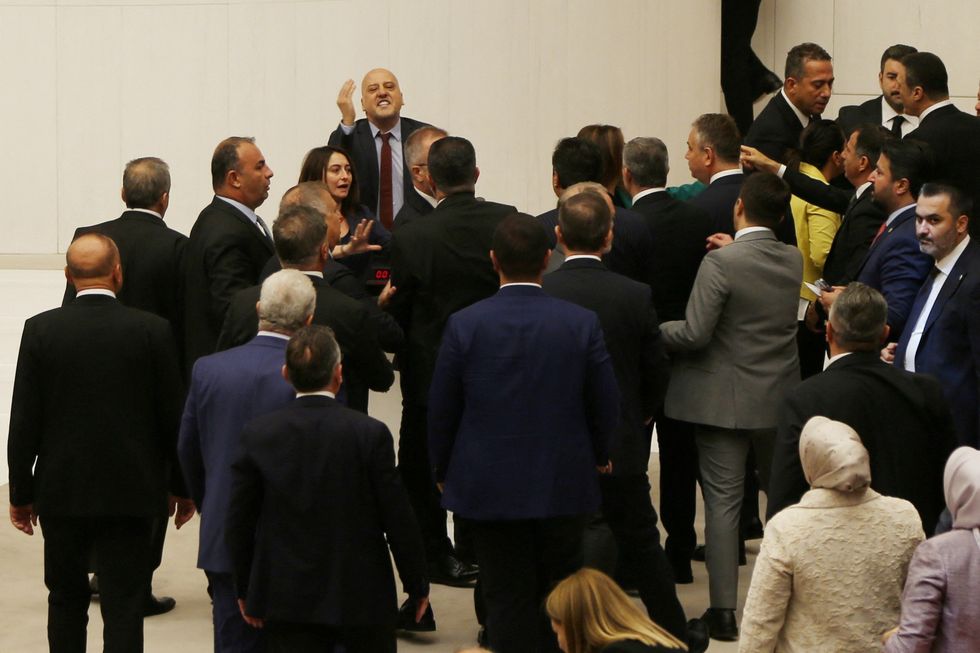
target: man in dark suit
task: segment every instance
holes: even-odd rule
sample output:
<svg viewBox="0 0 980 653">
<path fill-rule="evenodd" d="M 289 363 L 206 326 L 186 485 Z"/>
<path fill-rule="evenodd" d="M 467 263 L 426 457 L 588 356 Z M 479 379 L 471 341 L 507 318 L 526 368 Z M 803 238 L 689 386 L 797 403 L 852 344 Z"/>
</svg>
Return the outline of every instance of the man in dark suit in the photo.
<svg viewBox="0 0 980 653">
<path fill-rule="evenodd" d="M 783 87 L 770 101 L 753 122 L 744 139 L 744 144 L 757 148 L 771 158 L 784 163 L 787 159 L 787 150 L 799 148 L 799 135 L 812 119 L 822 114 L 832 94 L 834 73 L 830 55 L 821 46 L 811 43 L 803 43 L 792 48 L 787 55 Z"/>
<path fill-rule="evenodd" d="M 395 217 L 393 228 L 398 228 L 419 217 L 427 215 L 436 207 L 435 192 L 428 174 L 427 163 L 429 150 L 432 143 L 449 135 L 446 131 L 437 127 L 423 126 L 412 133 L 405 141 L 404 153 L 412 181 L 412 189 L 405 192 L 405 202 Z"/>
<path fill-rule="evenodd" d="M 342 382 L 341 351 L 329 327 L 307 326 L 296 332 L 287 345 L 284 374 L 296 391 L 296 399 L 284 408 L 252 420 L 241 434 L 241 450 L 232 467 L 232 491 L 227 523 L 227 536 L 241 616 L 253 626 L 264 626 L 270 653 L 318 652 L 339 649 L 354 653 L 394 653 L 397 607 L 390 555 L 394 556 L 405 589 L 411 598 L 417 620 L 427 611 L 429 593 L 421 536 L 395 465 L 391 434 L 383 423 L 343 407 L 335 398 Z"/>
<path fill-rule="evenodd" d="M 397 78 L 387 69 L 370 70 L 364 77 L 361 87 L 361 102 L 366 118 L 357 120 L 352 98 L 355 88 L 354 80 L 346 80 L 339 93 L 337 103 L 341 113 L 341 123 L 330 135 L 328 145 L 343 147 L 349 153 L 357 173 L 361 202 L 371 209 L 386 229 L 391 230 L 394 218 L 404 204 L 413 184 L 409 166 L 405 165 L 403 145 L 411 134 L 426 123 L 400 116 L 400 111 L 403 105 L 403 97 Z"/>
<path fill-rule="evenodd" d="M 764 95 L 778 90 L 782 85 L 781 80 L 759 60 L 752 48 L 752 39 L 756 27 L 761 0 L 721 0 L 721 84 L 727 111 L 734 119 L 743 134 L 748 130 L 753 120 L 753 104 Z"/>
<path fill-rule="evenodd" d="M 44 540 L 44 577 L 48 592 L 48 639 L 51 652 L 84 651 L 90 593 L 87 574 L 92 552 L 99 558 L 104 647 L 106 651 L 142 651 L 145 598 L 152 571 L 154 521 L 167 518 L 168 492 L 178 494 L 174 447 L 180 407 L 180 378 L 171 328 L 163 318 L 125 306 L 115 299 L 123 280 L 118 251 L 110 238 L 96 233 L 81 235 L 67 250 L 66 276 L 78 293 L 69 305 L 37 315 L 25 323 L 14 383 L 8 446 L 10 478 L 10 518 L 15 527 L 30 535 L 40 517 Z"/>
<path fill-rule="evenodd" d="M 560 210 L 557 236 L 566 253 L 566 260 L 559 269 L 543 277 L 542 287 L 546 294 L 566 300 L 593 311 L 598 315 L 621 394 L 621 417 L 610 455 L 613 467 L 612 474 L 600 478 L 602 513 L 614 536 L 621 556 L 620 566 L 630 569 L 651 618 L 681 639 L 686 639 L 684 614 L 674 590 L 671 570 L 660 544 L 656 513 L 650 500 L 650 488 L 647 473 L 651 435 L 649 424 L 662 405 L 668 377 L 667 362 L 660 339 L 657 317 L 649 287 L 612 272 L 601 263 L 601 254 L 611 246 L 613 205 L 607 194 L 601 190 L 581 193 L 565 201 Z"/>
<path fill-rule="evenodd" d="M 211 590 L 216 653 L 264 652 L 262 633 L 247 626 L 240 616 L 232 574 L 233 567 L 225 539 L 225 525 L 231 493 L 231 465 L 240 445 L 240 435 L 245 424 L 253 418 L 285 406 L 293 399 L 293 391 L 280 375 L 289 336 L 312 319 L 316 296 L 310 278 L 295 270 L 283 270 L 272 275 L 264 282 L 257 307 L 259 332 L 245 345 L 201 358 L 194 367 L 179 434 L 178 451 L 189 490 L 201 515 L 200 538 L 197 566 L 205 571 Z"/>
<path fill-rule="evenodd" d="M 447 323 L 432 382 L 429 410 L 429 446 L 435 479 L 443 489 L 443 505 L 471 524 L 487 611 L 488 648 L 503 653 L 559 650 L 541 605 L 551 586 L 581 566 L 582 533 L 587 517 L 600 507 L 597 467 L 608 473 L 610 437 L 619 419 L 619 395 L 613 368 L 596 314 L 568 302 L 546 296 L 539 285 L 549 255 L 547 234 L 533 217 L 516 213 L 502 220 L 494 233 L 491 256 L 501 284 L 497 294 L 455 313 Z"/>
<path fill-rule="evenodd" d="M 831 358 L 825 371 L 806 380 L 791 391 L 781 409 L 772 465 L 768 511 L 770 517 L 789 505 L 795 504 L 809 488 L 800 464 L 799 443 L 801 428 L 812 416 L 819 415 L 846 423 L 857 431 L 869 453 L 872 487 L 883 494 L 906 499 L 915 505 L 922 519 L 924 531 L 931 533 L 944 506 L 942 478 L 945 461 L 955 445 L 955 436 L 949 409 L 938 383 L 928 376 L 908 373 L 879 359 L 879 349 L 888 336 L 886 301 L 879 292 L 859 282 L 853 282 L 842 292 L 834 303 L 826 329 Z"/>
<path fill-rule="evenodd" d="M 681 320 L 702 259 L 706 252 L 707 238 L 716 231 L 708 213 L 690 203 L 675 200 L 665 192 L 668 170 L 668 152 L 663 142 L 655 138 L 634 138 L 624 148 L 624 183 L 633 200 L 633 210 L 643 216 L 650 231 L 654 248 L 650 262 L 652 297 L 660 321 Z M 677 583 L 693 583 L 690 561 L 696 545 L 694 525 L 696 509 L 697 450 L 694 440 L 693 425 L 673 420 L 664 415 L 661 406 L 656 413 L 660 474 L 661 518 L 668 534 L 665 548 Z"/>
<path fill-rule="evenodd" d="M 614 217 L 613 227 L 615 235 L 611 250 L 602 256 L 604 264 L 611 270 L 642 283 L 650 283 L 649 263 L 652 257 L 653 244 L 643 219 L 633 211 L 617 207 Z M 560 140 L 552 154 L 552 187 L 559 200 L 566 198 L 566 191 L 573 186 L 582 182 L 599 183 L 602 172 L 602 159 L 598 146 L 585 138 L 569 137 Z M 558 207 L 537 216 L 548 234 L 550 247 L 555 251 L 547 272 L 557 269 L 564 257 L 555 239 L 554 230 L 558 223 Z"/>
<path fill-rule="evenodd" d="M 930 146 L 935 157 L 935 168 L 927 181 L 949 181 L 965 191 L 972 199 L 974 206 L 980 205 L 980 158 L 976 155 L 980 150 L 980 117 L 970 115 L 957 109 L 949 99 L 947 71 L 942 61 L 934 53 L 920 52 L 907 55 L 901 60 L 900 93 L 906 112 L 919 118 L 919 127 L 907 136 L 926 143 Z"/>
<path fill-rule="evenodd" d="M 186 285 L 185 323 L 186 371 L 188 375 L 195 360 L 214 351 L 228 305 L 236 291 L 257 284 L 262 268 L 274 252 L 271 236 L 265 224 L 254 212 L 268 196 L 272 172 L 252 138 L 231 137 L 221 142 L 214 151 L 211 163 L 212 183 L 216 197 L 200 213 L 191 232 L 185 255 Z"/>
<path fill-rule="evenodd" d="M 165 225 L 163 219 L 169 205 L 170 173 L 166 162 L 154 157 L 143 157 L 131 161 L 125 166 L 121 195 L 127 209 L 119 218 L 96 225 L 76 229 L 73 241 L 85 233 L 100 233 L 113 239 L 119 251 L 125 283 L 116 296 L 125 305 L 154 313 L 170 322 L 178 354 L 178 364 L 183 367 L 183 275 L 182 260 L 187 237 Z M 177 602 L 171 597 L 155 597 L 149 589 L 146 604 L 146 617 L 171 611 Z M 161 562 L 168 520 L 162 518 L 154 526 L 154 571 Z M 176 506 L 185 517 L 193 516 L 193 503 L 187 498 L 176 498 Z M 73 301 L 77 291 L 69 280 L 66 284 L 63 306 Z M 97 573 L 92 582 L 93 591 L 98 592 Z"/>
<path fill-rule="evenodd" d="M 689 204 L 707 213 L 711 220 L 712 233 L 734 234 L 733 209 L 739 194 L 744 177 L 739 162 L 740 136 L 733 119 L 726 114 L 703 114 L 693 123 L 688 137 L 685 158 L 692 176 L 708 187 L 689 200 Z"/>
<path fill-rule="evenodd" d="M 430 582 L 467 586 L 475 577 L 477 569 L 457 559 L 446 531 L 446 513 L 441 507 L 432 479 L 426 442 L 426 416 L 432 374 L 445 323 L 452 313 L 493 294 L 497 284 L 489 254 L 494 229 L 503 217 L 515 211 L 513 207 L 475 198 L 475 186 L 479 173 L 472 144 L 461 137 L 445 137 L 431 145 L 427 164 L 439 204 L 426 219 L 414 221 L 394 233 L 391 245 L 391 283 L 378 299 L 400 323 L 406 334 L 406 346 L 399 355 L 400 378 L 403 399 L 399 451 L 399 468 L 425 539 Z"/>
<path fill-rule="evenodd" d="M 859 105 L 850 105 L 841 107 L 836 120 L 846 135 L 850 134 L 859 126 L 865 124 L 880 125 L 886 128 L 895 136 L 901 138 L 915 129 L 918 125 L 918 117 L 905 114 L 900 93 L 901 60 L 905 55 L 917 52 L 916 48 L 907 45 L 897 44 L 887 48 L 881 57 L 878 79 L 882 94 Z"/>
<path fill-rule="evenodd" d="M 935 267 L 919 291 L 913 304 L 905 330 L 897 345 L 889 345 L 896 365 L 910 371 L 932 375 L 939 380 L 953 413 L 960 445 L 975 447 L 980 446 L 980 397 L 978 393 L 978 376 L 980 372 L 980 246 L 968 234 L 971 208 L 969 196 L 953 186 L 928 183 L 923 185 L 917 201 L 916 230 L 921 249 L 935 260 Z"/>
<path fill-rule="evenodd" d="M 321 271 L 329 252 L 336 243 L 340 228 L 339 221 L 331 216 L 326 223 L 323 215 L 309 206 L 292 206 L 285 209 L 272 225 L 277 254 L 283 268 L 299 270 L 310 278 L 316 293 L 314 323 L 332 327 L 344 353 L 347 371 L 342 396 L 348 406 L 367 414 L 369 389 L 384 393 L 394 381 L 393 371 L 378 341 L 375 327 L 366 308 L 359 302 L 330 287 L 323 279 Z M 258 322 L 255 313 L 255 305 L 260 296 L 261 286 L 254 286 L 237 292 L 229 307 L 218 343 L 219 351 L 246 343 L 256 335 Z"/>
</svg>

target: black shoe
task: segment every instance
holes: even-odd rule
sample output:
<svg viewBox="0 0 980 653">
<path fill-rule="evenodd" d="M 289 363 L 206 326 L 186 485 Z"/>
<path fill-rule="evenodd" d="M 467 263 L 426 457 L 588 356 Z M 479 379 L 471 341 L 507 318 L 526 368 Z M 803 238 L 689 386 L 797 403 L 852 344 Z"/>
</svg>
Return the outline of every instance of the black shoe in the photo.
<svg viewBox="0 0 980 653">
<path fill-rule="evenodd" d="M 671 562 L 671 566 L 675 584 L 693 584 L 693 575 L 690 562 L 685 563 Z"/>
<path fill-rule="evenodd" d="M 708 626 L 702 619 L 695 619 L 688 620 L 686 629 L 687 633 L 687 643 L 689 653 L 702 653 L 707 649 L 710 642 L 710 636 Z"/>
<path fill-rule="evenodd" d="M 761 522 L 757 517 L 742 525 L 740 529 L 740 534 L 743 540 L 754 540 L 763 538 L 764 532 L 763 526 Z"/>
<path fill-rule="evenodd" d="M 692 556 L 692 561 L 705 562 L 706 558 L 706 554 L 705 545 L 697 545 Z M 739 549 L 739 555 L 738 562 L 739 566 L 744 566 L 747 564 L 747 560 L 745 551 L 744 542 L 741 542 Z"/>
<path fill-rule="evenodd" d="M 91 598 L 95 599 L 99 597 L 100 593 L 99 589 L 98 574 L 93 574 L 89 581 L 89 586 Z"/>
<path fill-rule="evenodd" d="M 754 81 L 752 87 L 756 97 L 756 101 L 765 95 L 778 91 L 783 85 L 782 80 L 773 72 L 767 70 L 765 74 L 758 78 Z"/>
<path fill-rule="evenodd" d="M 174 598 L 168 597 L 163 597 L 157 598 L 151 594 L 145 603 L 144 612 L 144 617 L 151 617 L 167 613 L 175 608 L 176 602 Z"/>
<path fill-rule="evenodd" d="M 489 648 L 487 632 L 485 627 L 481 627 L 478 632 L 477 637 L 477 645 L 483 648 Z"/>
<path fill-rule="evenodd" d="M 428 575 L 430 583 L 439 584 L 455 587 L 470 587 L 475 582 L 480 569 L 475 565 L 468 565 L 459 560 L 453 553 L 443 555 L 428 563 Z"/>
<path fill-rule="evenodd" d="M 410 598 L 403 603 L 399 609 L 396 625 L 396 629 L 411 632 L 431 632 L 436 630 L 436 624 L 434 618 L 434 614 L 431 605 L 427 606 L 426 610 L 420 621 L 416 622 L 415 619 L 416 603 Z"/>
<path fill-rule="evenodd" d="M 711 638 L 721 641 L 734 641 L 738 639 L 738 628 L 736 623 L 735 612 L 733 609 L 722 609 L 710 608 L 702 615 L 701 619 L 706 625 Z"/>
</svg>

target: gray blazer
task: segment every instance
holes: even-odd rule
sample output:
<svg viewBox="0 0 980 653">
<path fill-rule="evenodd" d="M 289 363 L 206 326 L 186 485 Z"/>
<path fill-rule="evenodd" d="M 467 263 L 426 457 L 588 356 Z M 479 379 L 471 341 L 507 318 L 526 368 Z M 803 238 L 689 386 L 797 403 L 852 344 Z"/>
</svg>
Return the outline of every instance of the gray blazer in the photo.
<svg viewBox="0 0 980 653">
<path fill-rule="evenodd" d="M 796 339 L 799 290 L 802 279 L 802 258 L 797 248 L 778 242 L 771 230 L 747 233 L 728 246 L 709 252 L 702 261 L 687 307 L 684 320 L 667 322 L 661 325 L 663 340 L 673 359 L 671 379 L 666 398 L 665 411 L 670 418 L 701 424 L 734 429 L 776 428 L 778 408 L 785 393 L 800 381 Z"/>
</svg>

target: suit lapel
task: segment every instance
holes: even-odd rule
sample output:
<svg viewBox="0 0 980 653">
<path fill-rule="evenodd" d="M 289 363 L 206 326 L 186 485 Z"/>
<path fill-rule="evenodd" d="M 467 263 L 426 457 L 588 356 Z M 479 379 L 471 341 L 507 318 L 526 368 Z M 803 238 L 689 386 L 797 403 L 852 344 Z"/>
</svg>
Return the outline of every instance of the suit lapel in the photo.
<svg viewBox="0 0 980 653">
<path fill-rule="evenodd" d="M 858 277 L 868 262 L 875 254 L 877 250 L 892 233 L 914 215 L 915 205 L 910 205 L 900 214 L 891 223 L 881 234 L 878 238 L 874 240 L 857 273 Z"/>
<path fill-rule="evenodd" d="M 213 202 L 214 206 L 218 207 L 227 214 L 232 216 L 247 226 L 250 232 L 257 239 L 267 248 L 270 254 L 275 254 L 274 246 L 270 239 L 265 236 L 263 231 L 259 225 L 254 223 L 235 206 L 215 195 Z"/>
<path fill-rule="evenodd" d="M 967 274 L 968 263 L 974 255 L 974 245 L 972 239 L 971 242 L 959 257 L 940 291 L 930 312 L 924 329 L 924 333 L 928 332 L 930 328 L 942 313 L 948 303 L 959 288 Z"/>
</svg>

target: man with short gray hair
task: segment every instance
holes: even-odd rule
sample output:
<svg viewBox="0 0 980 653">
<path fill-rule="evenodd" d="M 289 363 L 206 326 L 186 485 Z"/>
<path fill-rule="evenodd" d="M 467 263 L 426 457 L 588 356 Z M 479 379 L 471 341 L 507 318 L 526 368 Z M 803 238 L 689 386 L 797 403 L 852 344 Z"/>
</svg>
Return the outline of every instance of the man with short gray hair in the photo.
<svg viewBox="0 0 980 653">
<path fill-rule="evenodd" d="M 820 415 L 846 423 L 859 433 L 870 457 L 873 489 L 885 495 L 906 499 L 917 507 L 926 533 L 931 534 L 944 507 L 942 476 L 946 459 L 956 445 L 955 432 L 949 407 L 938 382 L 930 376 L 909 373 L 880 359 L 879 350 L 888 337 L 887 304 L 881 292 L 859 282 L 853 282 L 835 299 L 826 328 L 831 359 L 824 371 L 807 379 L 790 392 L 781 410 L 772 463 L 767 511 L 770 518 L 783 508 L 796 503 L 809 488 L 802 471 L 799 455 L 799 438 L 803 425 L 813 416 Z"/>
<path fill-rule="evenodd" d="M 231 487 L 231 464 L 238 449 L 240 434 L 245 424 L 253 418 L 286 405 L 293 399 L 292 387 L 281 376 L 286 346 L 292 333 L 312 320 L 316 297 L 310 278 L 297 270 L 283 270 L 272 275 L 263 283 L 257 306 L 259 333 L 246 344 L 199 359 L 194 365 L 178 441 L 178 452 L 191 496 L 201 516 L 198 565 L 207 575 L 212 592 L 216 652 L 265 651 L 261 632 L 247 625 L 240 616 L 232 574 L 232 563 L 225 542 L 225 518 L 228 512 Z"/>
<path fill-rule="evenodd" d="M 398 228 L 421 216 L 428 215 L 436 206 L 435 190 L 427 171 L 427 160 L 431 144 L 449 135 L 447 131 L 433 126 L 423 126 L 416 130 L 406 139 L 404 150 L 414 189 L 405 191 L 405 202 L 394 218 L 394 228 Z"/>
</svg>

